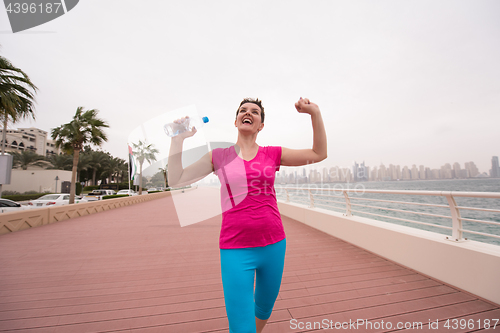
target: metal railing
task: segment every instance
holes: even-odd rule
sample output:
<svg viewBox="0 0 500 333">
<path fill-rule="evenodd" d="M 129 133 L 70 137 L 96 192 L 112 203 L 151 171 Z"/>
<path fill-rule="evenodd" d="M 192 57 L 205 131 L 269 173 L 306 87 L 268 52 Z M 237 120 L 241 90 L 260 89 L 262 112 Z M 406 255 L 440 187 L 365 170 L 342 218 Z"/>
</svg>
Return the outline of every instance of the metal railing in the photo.
<svg viewBox="0 0 500 333">
<path fill-rule="evenodd" d="M 326 206 L 331 209 L 339 209 L 345 211 L 344 216 L 353 216 L 353 213 L 364 214 L 371 216 L 385 218 L 443 229 L 451 230 L 451 237 L 445 237 L 456 242 L 466 240 L 462 234 L 467 233 L 500 239 L 500 235 L 464 229 L 463 225 L 463 221 L 497 226 L 500 234 L 500 222 L 478 219 L 466 218 L 461 216 L 461 210 L 468 211 L 480 211 L 490 213 L 500 213 L 500 209 L 493 209 L 478 207 L 469 207 L 457 205 L 455 198 L 460 197 L 488 199 L 500 199 L 500 192 L 473 192 L 441 191 L 407 191 L 385 190 L 355 189 L 326 189 L 316 188 L 278 187 L 275 189 L 285 192 L 286 198 L 286 202 L 291 202 L 290 197 L 299 192 L 298 197 L 304 199 L 308 196 L 309 207 Z M 375 198 L 362 198 L 351 195 L 359 193 L 391 195 L 445 197 L 447 201 L 447 205 L 439 204 L 392 200 L 387 200 Z M 407 218 L 387 215 L 355 209 L 357 207 L 362 207 L 377 211 L 377 210 L 388 211 L 403 214 L 411 214 L 441 219 L 451 219 L 451 226 L 412 220 Z M 388 207 L 374 206 L 372 202 L 388 204 L 406 205 L 433 208 L 448 209 L 450 215 L 435 214 L 428 212 L 422 212 L 406 209 L 401 209 Z"/>
</svg>

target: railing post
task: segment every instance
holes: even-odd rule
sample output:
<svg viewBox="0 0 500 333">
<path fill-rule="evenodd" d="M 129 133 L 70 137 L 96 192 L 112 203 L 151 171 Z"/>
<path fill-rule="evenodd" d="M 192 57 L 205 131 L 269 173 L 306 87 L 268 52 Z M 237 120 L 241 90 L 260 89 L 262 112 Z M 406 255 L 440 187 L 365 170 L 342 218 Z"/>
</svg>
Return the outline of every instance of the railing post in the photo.
<svg viewBox="0 0 500 333">
<path fill-rule="evenodd" d="M 452 240 L 459 241 L 464 240 L 463 238 L 463 234 L 461 230 L 462 228 L 462 222 L 459 209 L 458 210 L 456 202 L 455 200 L 451 194 L 452 193 L 446 194 L 444 195 L 447 199 L 450 208 L 452 220 Z"/>
<path fill-rule="evenodd" d="M 351 208 L 351 204 L 350 199 L 348 195 L 347 191 L 343 190 L 343 192 L 346 202 L 346 216 L 352 216 Z"/>
<path fill-rule="evenodd" d="M 308 193 L 309 191 L 310 201 L 310 208 L 314 208 L 314 198 L 311 190 L 309 188 Z"/>
<path fill-rule="evenodd" d="M 289 193 L 287 189 L 285 189 L 286 197 L 286 202 L 290 202 Z"/>
</svg>

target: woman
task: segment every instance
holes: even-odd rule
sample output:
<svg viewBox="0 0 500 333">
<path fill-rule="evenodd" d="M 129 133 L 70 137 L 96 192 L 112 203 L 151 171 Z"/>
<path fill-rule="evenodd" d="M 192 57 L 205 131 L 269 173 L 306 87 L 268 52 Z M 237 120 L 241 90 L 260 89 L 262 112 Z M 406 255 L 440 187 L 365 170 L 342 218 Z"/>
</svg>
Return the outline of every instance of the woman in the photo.
<svg viewBox="0 0 500 333">
<path fill-rule="evenodd" d="M 279 170 L 280 165 L 289 166 L 298 166 L 321 161 L 327 157 L 327 142 L 325 130 L 319 107 L 307 99 L 300 99 L 295 105 L 297 112 L 311 115 L 313 130 L 313 145 L 311 149 L 297 150 L 274 146 L 262 147 L 256 143 L 257 135 L 264 127 L 265 112 L 261 101 L 247 98 L 241 102 L 236 114 L 235 126 L 238 130 L 238 139 L 234 147 L 214 149 L 195 163 L 183 169 L 181 161 L 182 146 L 183 140 L 195 134 L 196 128 L 172 138 L 168 166 L 168 181 L 172 187 L 192 183 L 203 178 L 212 172 L 217 174 L 221 182 L 221 196 L 223 212 L 220 240 L 221 271 L 226 309 L 231 333 L 261 333 L 270 316 L 280 289 L 283 270 L 286 244 L 285 234 L 278 209 L 274 187 L 275 172 Z"/>
</svg>

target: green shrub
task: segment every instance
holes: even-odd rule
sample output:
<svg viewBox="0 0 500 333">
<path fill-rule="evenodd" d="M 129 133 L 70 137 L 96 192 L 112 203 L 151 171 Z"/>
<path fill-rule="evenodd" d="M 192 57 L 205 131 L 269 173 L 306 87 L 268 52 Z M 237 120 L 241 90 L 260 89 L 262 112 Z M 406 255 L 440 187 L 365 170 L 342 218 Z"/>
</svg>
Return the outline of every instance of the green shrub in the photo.
<svg viewBox="0 0 500 333">
<path fill-rule="evenodd" d="M 106 196 L 103 196 L 102 199 L 103 200 L 117 198 L 124 197 L 128 197 L 128 195 L 110 195 Z"/>
<path fill-rule="evenodd" d="M 99 189 L 102 187 L 99 185 L 93 185 L 89 186 L 85 186 L 83 189 L 83 191 L 90 192 L 94 190 L 95 189 Z M 113 184 L 117 184 L 118 186 L 118 190 L 127 189 L 129 189 L 129 185 L 128 182 L 125 182 L 121 183 L 111 183 Z M 133 188 L 133 186 L 130 187 Z M 107 184 L 110 185 L 112 184 Z"/>
<path fill-rule="evenodd" d="M 23 201 L 34 200 L 39 198 L 49 193 L 37 193 L 35 194 L 27 194 L 7 195 L 2 195 L 2 198 L 12 200 L 18 202 Z"/>
<path fill-rule="evenodd" d="M 80 195 L 82 192 L 82 186 L 78 181 L 76 184 L 76 190 L 75 188 L 76 195 Z"/>
<path fill-rule="evenodd" d="M 82 189 L 84 190 L 82 191 L 91 192 L 95 189 L 99 189 L 100 186 L 98 185 L 94 185 L 90 186 L 86 186 Z"/>
<path fill-rule="evenodd" d="M 162 191 L 148 191 L 148 194 L 155 193 L 164 192 Z"/>
<path fill-rule="evenodd" d="M 125 182 L 117 184 L 119 185 L 119 190 L 128 189 L 129 189 L 129 184 L 128 182 Z M 132 184 L 130 187 L 131 188 L 133 188 Z"/>
<path fill-rule="evenodd" d="M 14 195 L 19 195 L 20 193 L 16 191 L 3 191 L 2 193 L 2 197 Z"/>
</svg>

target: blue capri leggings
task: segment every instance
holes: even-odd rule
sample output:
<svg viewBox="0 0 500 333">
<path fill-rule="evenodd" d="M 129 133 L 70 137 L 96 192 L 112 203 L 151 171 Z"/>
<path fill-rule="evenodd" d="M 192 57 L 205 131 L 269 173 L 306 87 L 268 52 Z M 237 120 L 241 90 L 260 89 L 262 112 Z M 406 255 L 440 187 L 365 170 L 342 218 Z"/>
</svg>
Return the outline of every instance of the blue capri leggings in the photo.
<svg viewBox="0 0 500 333">
<path fill-rule="evenodd" d="M 226 311 L 228 317 L 230 333 L 256 333 L 255 317 L 265 320 L 270 317 L 280 288 L 284 264 L 286 245 L 286 238 L 281 241 L 264 247 L 233 249 L 220 249 L 221 263 L 221 269 Z M 255 280 L 255 291 L 254 288 L 254 278 Z"/>
</svg>

